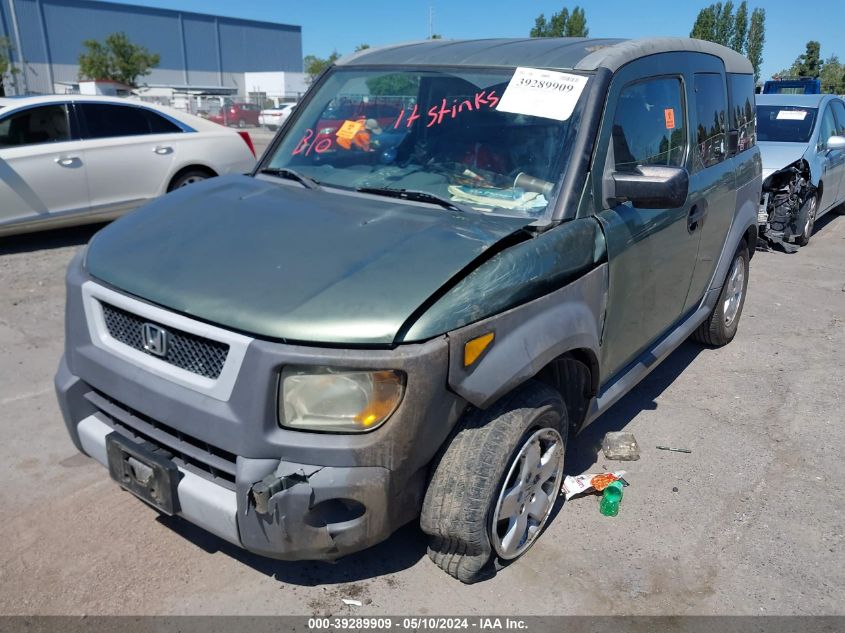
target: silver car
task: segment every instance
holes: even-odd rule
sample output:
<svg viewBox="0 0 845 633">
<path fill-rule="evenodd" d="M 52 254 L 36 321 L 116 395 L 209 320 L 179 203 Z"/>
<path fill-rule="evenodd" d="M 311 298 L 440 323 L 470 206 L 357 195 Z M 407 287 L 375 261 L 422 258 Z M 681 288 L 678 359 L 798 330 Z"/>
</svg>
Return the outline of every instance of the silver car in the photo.
<svg viewBox="0 0 845 633">
<path fill-rule="evenodd" d="M 797 251 L 797 245 L 806 246 L 811 238 L 815 221 L 825 213 L 835 208 L 845 200 L 845 103 L 841 98 L 831 95 L 798 95 L 771 94 L 756 96 L 757 138 L 763 162 L 763 192 L 759 214 L 760 235 L 788 252 Z"/>
</svg>

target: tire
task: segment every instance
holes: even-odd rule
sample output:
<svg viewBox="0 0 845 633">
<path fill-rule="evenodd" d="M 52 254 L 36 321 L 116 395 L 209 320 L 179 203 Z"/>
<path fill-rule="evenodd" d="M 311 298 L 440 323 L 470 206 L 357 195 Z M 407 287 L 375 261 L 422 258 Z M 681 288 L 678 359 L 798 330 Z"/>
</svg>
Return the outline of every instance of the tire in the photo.
<svg viewBox="0 0 845 633">
<path fill-rule="evenodd" d="M 172 191 L 179 188 L 210 178 L 211 176 L 208 172 L 197 170 L 189 170 L 175 177 L 168 188 L 168 192 Z"/>
<path fill-rule="evenodd" d="M 803 228 L 801 234 L 796 237 L 795 243 L 802 247 L 808 245 L 812 235 L 815 220 L 817 212 L 817 200 L 816 196 L 813 196 L 807 201 L 808 207 L 807 217 Z"/>
<path fill-rule="evenodd" d="M 464 583 L 472 583 L 495 574 L 496 570 L 520 557 L 534 544 L 546 525 L 558 495 L 562 477 L 568 425 L 565 404 L 557 391 L 537 381 L 529 381 L 484 411 L 473 409 L 463 418 L 437 459 L 423 504 L 420 523 L 422 529 L 429 537 L 428 555 L 440 568 Z M 531 458 L 547 458 L 545 467 Z"/>
<path fill-rule="evenodd" d="M 706 345 L 717 347 L 723 346 L 731 342 L 736 334 L 746 295 L 749 273 L 749 254 L 747 245 L 743 239 L 734 256 L 716 305 L 708 317 L 692 335 L 695 340 Z"/>
<path fill-rule="evenodd" d="M 237 127 L 240 129 L 242 129 L 246 127 L 246 123 L 244 119 L 238 119 L 237 123 Z"/>
</svg>

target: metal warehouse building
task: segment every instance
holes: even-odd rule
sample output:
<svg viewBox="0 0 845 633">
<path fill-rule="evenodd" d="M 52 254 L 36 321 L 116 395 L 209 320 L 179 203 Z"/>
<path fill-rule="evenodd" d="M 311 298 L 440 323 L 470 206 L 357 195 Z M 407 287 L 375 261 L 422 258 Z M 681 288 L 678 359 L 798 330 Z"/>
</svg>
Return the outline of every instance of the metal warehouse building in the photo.
<svg viewBox="0 0 845 633">
<path fill-rule="evenodd" d="M 104 40 L 107 35 L 121 31 L 126 33 L 130 40 L 160 55 L 160 65 L 139 81 L 148 85 L 185 91 L 199 90 L 208 93 L 247 94 L 252 90 L 244 73 L 261 72 L 287 73 L 301 77 L 302 67 L 301 27 L 194 13 L 88 0 L 0 0 L 0 36 L 8 37 L 13 47 L 12 58 L 15 67 L 22 71 L 5 83 L 11 94 L 65 92 L 73 90 L 78 81 L 78 57 L 83 50 L 82 41 L 88 39 Z"/>
</svg>

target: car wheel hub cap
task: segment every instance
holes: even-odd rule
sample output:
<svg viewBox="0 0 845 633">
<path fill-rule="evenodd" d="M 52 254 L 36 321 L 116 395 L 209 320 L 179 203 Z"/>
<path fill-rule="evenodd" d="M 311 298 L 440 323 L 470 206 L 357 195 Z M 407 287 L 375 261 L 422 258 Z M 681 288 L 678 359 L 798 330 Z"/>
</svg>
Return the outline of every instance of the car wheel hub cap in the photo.
<svg viewBox="0 0 845 633">
<path fill-rule="evenodd" d="M 745 272 L 742 257 L 737 257 L 733 263 L 727 284 L 728 284 L 727 293 L 723 306 L 725 325 L 730 326 L 736 317 L 740 307 L 744 290 L 744 280 Z"/>
<path fill-rule="evenodd" d="M 516 558 L 528 549 L 542 530 L 550 514 L 558 493 L 563 472 L 564 444 L 557 430 L 545 428 L 537 431 L 528 437 L 519 450 L 510 465 L 498 498 L 491 520 L 491 542 L 497 554 L 504 559 Z"/>
</svg>

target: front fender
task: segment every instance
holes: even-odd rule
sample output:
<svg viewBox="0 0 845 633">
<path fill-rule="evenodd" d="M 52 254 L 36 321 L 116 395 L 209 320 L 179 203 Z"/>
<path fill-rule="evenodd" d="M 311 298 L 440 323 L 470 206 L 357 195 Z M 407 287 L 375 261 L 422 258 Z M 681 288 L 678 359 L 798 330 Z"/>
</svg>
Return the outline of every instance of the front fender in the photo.
<svg viewBox="0 0 845 633">
<path fill-rule="evenodd" d="M 450 388 L 476 407 L 485 408 L 523 382 L 535 376 L 552 361 L 570 351 L 584 349 L 599 359 L 599 344 L 607 297 L 608 277 L 608 265 L 604 263 L 565 286 L 549 294 L 497 315 L 448 333 L 449 351 L 449 369 L 448 380 Z M 475 363 L 468 367 L 464 367 L 464 347 L 468 341 L 490 332 L 494 333 L 494 340 Z"/>
</svg>

